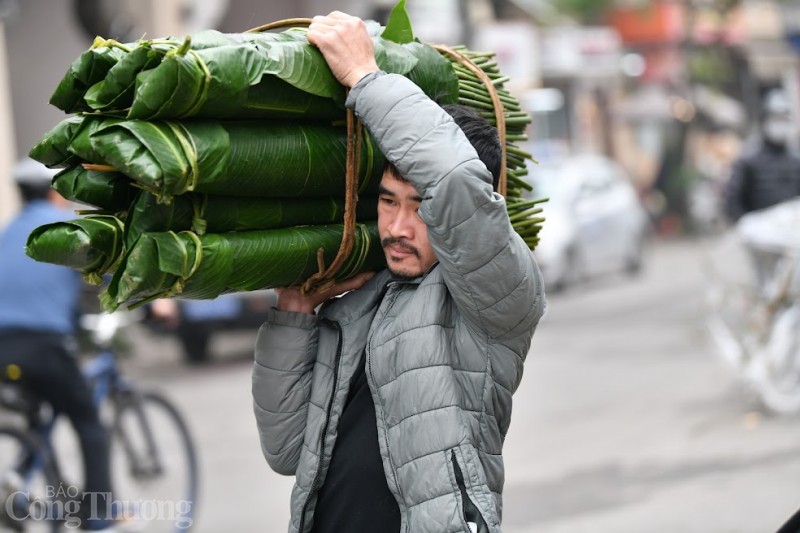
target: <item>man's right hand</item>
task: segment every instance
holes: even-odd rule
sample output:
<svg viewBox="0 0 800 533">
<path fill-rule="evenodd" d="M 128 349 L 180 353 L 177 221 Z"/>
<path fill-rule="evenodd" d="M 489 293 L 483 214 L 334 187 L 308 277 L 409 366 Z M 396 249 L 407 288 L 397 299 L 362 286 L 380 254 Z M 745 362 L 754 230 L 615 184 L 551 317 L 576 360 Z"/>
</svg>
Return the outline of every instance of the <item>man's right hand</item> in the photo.
<svg viewBox="0 0 800 533">
<path fill-rule="evenodd" d="M 277 310 L 312 314 L 317 306 L 331 298 L 338 296 L 346 292 L 360 288 L 370 279 L 374 276 L 375 272 L 364 272 L 354 277 L 337 283 L 327 290 L 312 294 L 307 295 L 303 295 L 299 288 L 287 288 L 275 289 L 278 298 L 277 306 Z"/>
<path fill-rule="evenodd" d="M 362 19 L 336 11 L 326 16 L 320 16 L 314 17 L 307 34 L 309 43 L 318 47 L 334 75 L 340 83 L 349 88 L 353 86 L 366 75 L 379 70 L 374 55 L 374 45 Z"/>
</svg>

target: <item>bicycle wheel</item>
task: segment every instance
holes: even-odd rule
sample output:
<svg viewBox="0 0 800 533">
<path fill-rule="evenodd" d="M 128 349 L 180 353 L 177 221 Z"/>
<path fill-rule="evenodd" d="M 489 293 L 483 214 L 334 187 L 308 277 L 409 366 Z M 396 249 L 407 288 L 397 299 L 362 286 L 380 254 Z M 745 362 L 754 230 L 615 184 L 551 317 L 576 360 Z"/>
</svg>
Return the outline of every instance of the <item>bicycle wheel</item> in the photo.
<svg viewBox="0 0 800 533">
<path fill-rule="evenodd" d="M 176 408 L 166 399 L 156 392 L 126 394 L 125 399 L 118 400 L 112 436 L 111 458 L 115 505 L 124 513 L 130 514 L 137 520 L 147 524 L 146 531 L 188 531 L 193 524 L 198 490 L 198 469 L 195 449 L 186 424 Z"/>
<path fill-rule="evenodd" d="M 2 427 L 0 431 L 0 531 L 22 531 L 31 533 L 58 532 L 65 519 L 72 518 L 76 510 L 67 506 L 67 501 L 59 493 L 59 476 L 52 458 L 39 453 L 40 449 L 37 442 L 33 437 L 14 427 Z"/>
<path fill-rule="evenodd" d="M 800 307 L 795 306 L 782 311 L 777 315 L 765 346 L 759 353 L 758 359 L 754 362 L 755 368 L 753 373 L 757 388 L 766 407 L 777 413 L 792 413 L 800 411 Z"/>
</svg>

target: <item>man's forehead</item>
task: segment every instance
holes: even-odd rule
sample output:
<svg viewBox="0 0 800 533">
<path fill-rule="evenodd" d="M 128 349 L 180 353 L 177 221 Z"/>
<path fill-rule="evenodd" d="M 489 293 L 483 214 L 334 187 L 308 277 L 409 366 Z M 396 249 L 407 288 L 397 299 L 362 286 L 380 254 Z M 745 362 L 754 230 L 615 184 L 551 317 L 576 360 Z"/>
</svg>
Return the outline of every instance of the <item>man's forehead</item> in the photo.
<svg viewBox="0 0 800 533">
<path fill-rule="evenodd" d="M 389 194 L 394 196 L 407 198 L 417 201 L 422 201 L 422 197 L 415 188 L 412 183 L 405 179 L 397 177 L 389 173 L 385 173 L 380 181 L 379 193 L 384 194 Z"/>
</svg>

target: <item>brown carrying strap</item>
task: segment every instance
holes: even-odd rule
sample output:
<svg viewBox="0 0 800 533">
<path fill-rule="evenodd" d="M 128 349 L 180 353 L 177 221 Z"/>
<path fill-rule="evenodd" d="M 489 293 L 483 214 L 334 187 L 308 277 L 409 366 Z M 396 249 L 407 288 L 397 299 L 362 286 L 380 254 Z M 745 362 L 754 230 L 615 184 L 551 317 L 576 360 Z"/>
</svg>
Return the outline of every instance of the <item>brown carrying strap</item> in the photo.
<svg viewBox="0 0 800 533">
<path fill-rule="evenodd" d="M 259 33 L 290 26 L 308 26 L 312 23 L 312 19 L 308 18 L 291 18 L 272 22 L 249 30 L 245 33 Z"/>
<path fill-rule="evenodd" d="M 497 192 L 505 197 L 507 193 L 507 174 L 506 151 L 506 128 L 505 111 L 494 84 L 489 76 L 465 55 L 444 45 L 437 44 L 431 46 L 441 54 L 446 55 L 463 65 L 475 74 L 485 85 L 493 103 L 496 123 L 496 127 L 502 150 L 500 175 L 498 181 Z"/>
<path fill-rule="evenodd" d="M 363 131 L 361 122 L 355 118 L 354 111 L 347 109 L 347 144 L 346 167 L 346 181 L 343 238 L 336 256 L 327 269 L 324 264 L 324 251 L 321 247 L 317 252 L 317 256 L 319 271 L 307 279 L 301 286 L 301 293 L 306 294 L 311 294 L 329 289 L 335 282 L 336 275 L 352 251 L 355 243 L 356 219 L 356 205 L 358 201 L 358 184 L 360 153 Z"/>
</svg>

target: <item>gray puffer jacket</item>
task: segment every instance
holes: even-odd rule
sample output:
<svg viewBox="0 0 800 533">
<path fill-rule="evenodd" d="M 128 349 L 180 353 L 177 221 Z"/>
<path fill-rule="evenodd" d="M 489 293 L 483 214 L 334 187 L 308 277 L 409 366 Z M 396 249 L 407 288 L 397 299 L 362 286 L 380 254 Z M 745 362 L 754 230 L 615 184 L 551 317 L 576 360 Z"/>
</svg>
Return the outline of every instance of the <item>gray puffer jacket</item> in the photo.
<svg viewBox="0 0 800 533">
<path fill-rule="evenodd" d="M 528 248 L 510 226 L 503 198 L 492 191 L 490 174 L 453 120 L 405 77 L 378 73 L 366 77 L 351 90 L 348 100 L 383 151 L 424 198 L 418 213 L 426 225 L 438 262 L 421 277 L 408 281 L 393 280 L 388 270 L 381 271 L 361 288 L 324 304 L 317 315 L 271 311 L 257 338 L 253 379 L 254 408 L 264 456 L 277 473 L 297 476 L 292 495 L 290 532 L 308 532 L 312 526 L 317 492 L 325 479 L 351 377 L 366 349 L 366 373 L 376 410 L 379 444 L 388 485 L 400 508 L 403 533 L 468 532 L 468 520 L 493 533 L 500 533 L 501 499 L 504 477 L 502 446 L 510 422 L 512 394 L 519 385 L 534 329 L 546 306 L 541 275 Z"/>
</svg>

